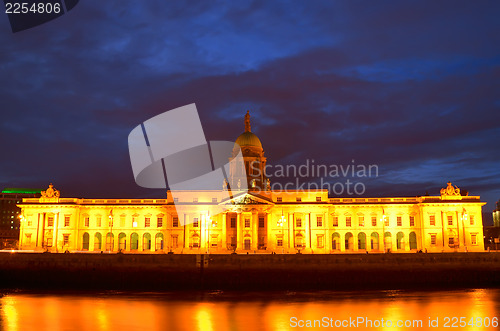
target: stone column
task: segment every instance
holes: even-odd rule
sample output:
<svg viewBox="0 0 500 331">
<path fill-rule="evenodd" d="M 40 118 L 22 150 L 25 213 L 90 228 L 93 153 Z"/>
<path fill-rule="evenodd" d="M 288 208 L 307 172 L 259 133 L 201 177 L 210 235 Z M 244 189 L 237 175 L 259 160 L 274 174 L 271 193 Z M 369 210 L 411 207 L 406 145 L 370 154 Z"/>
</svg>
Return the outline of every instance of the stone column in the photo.
<svg viewBox="0 0 500 331">
<path fill-rule="evenodd" d="M 183 247 L 186 249 L 190 248 L 189 247 L 189 228 L 187 224 L 188 220 L 188 215 L 186 214 L 184 214 L 184 219 L 183 223 L 184 227 L 184 234 Z"/>
<path fill-rule="evenodd" d="M 266 227 L 267 233 L 267 250 L 270 251 L 274 251 L 275 249 L 275 234 L 273 230 L 272 221 L 273 218 L 271 213 L 267 213 L 266 217 L 267 229 Z"/>
<path fill-rule="evenodd" d="M 257 250 L 258 242 L 258 213 L 256 212 L 252 212 L 251 226 L 252 232 L 252 238 L 251 245 L 252 250 Z"/>
<path fill-rule="evenodd" d="M 227 250 L 227 212 L 224 212 L 222 215 L 222 250 L 225 251 Z"/>
<path fill-rule="evenodd" d="M 310 249 L 311 248 L 310 231 L 310 214 L 304 214 L 304 220 L 305 232 L 304 241 L 305 247 Z"/>
<path fill-rule="evenodd" d="M 241 244 L 242 239 L 242 235 L 241 231 L 242 227 L 241 221 L 242 222 L 241 212 L 238 212 L 237 215 L 236 225 L 237 243 L 236 250 L 240 250 L 242 247 L 242 242 Z"/>
</svg>

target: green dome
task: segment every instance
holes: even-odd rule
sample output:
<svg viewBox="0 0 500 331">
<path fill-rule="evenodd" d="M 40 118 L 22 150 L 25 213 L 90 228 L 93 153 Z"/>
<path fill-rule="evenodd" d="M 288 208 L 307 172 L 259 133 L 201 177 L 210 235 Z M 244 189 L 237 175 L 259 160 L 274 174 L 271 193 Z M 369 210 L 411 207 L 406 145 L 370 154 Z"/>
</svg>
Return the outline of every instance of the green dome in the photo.
<svg viewBox="0 0 500 331">
<path fill-rule="evenodd" d="M 247 131 L 243 133 L 237 138 L 235 143 L 242 147 L 245 146 L 250 146 L 262 148 L 262 145 L 260 139 L 254 134 L 251 132 Z"/>
</svg>

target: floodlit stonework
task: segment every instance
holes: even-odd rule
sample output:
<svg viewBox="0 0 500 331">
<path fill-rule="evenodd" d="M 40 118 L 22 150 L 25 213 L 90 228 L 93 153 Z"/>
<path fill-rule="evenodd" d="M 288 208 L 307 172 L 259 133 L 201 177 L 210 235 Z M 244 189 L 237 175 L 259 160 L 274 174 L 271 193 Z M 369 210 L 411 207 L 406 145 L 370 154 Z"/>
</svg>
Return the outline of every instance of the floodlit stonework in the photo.
<svg viewBox="0 0 500 331">
<path fill-rule="evenodd" d="M 440 191 L 440 196 L 360 198 L 328 198 L 328 190 L 286 191 L 273 190 L 263 170 L 267 161 L 259 138 L 251 132 L 249 114 L 245 115 L 245 131 L 236 141 L 243 153 L 247 177 L 242 177 L 242 169 L 230 169 L 229 182 L 221 183 L 221 191 L 201 191 L 177 192 L 175 202 L 169 190 L 166 199 L 92 199 L 64 198 L 52 185 L 38 198 L 25 198 L 19 206 L 22 210 L 19 244 L 21 249 L 28 250 L 108 252 L 166 253 L 280 253 L 415 252 L 420 250 L 429 252 L 484 251 L 481 209 L 484 204 L 478 196 L 462 196 L 459 189 L 450 183 Z M 241 180 L 247 180 L 248 191 L 239 191 Z M 225 211 L 216 215 L 209 215 L 216 205 Z M 231 191 L 232 199 L 227 200 L 227 190 Z"/>
</svg>

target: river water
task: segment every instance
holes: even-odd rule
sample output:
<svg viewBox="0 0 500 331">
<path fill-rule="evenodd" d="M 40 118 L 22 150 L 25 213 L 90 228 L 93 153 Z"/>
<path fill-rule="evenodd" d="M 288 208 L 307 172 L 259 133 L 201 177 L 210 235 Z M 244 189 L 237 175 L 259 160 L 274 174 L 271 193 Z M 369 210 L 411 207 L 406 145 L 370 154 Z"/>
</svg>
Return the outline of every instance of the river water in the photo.
<svg viewBox="0 0 500 331">
<path fill-rule="evenodd" d="M 116 292 L 94 293 L 50 293 L 16 292 L 5 293 L 0 299 L 0 322 L 3 330 L 160 330 L 218 330 L 286 330 L 309 329 L 405 330 L 494 330 L 499 329 L 497 322 L 500 315 L 500 289 L 473 289 L 446 291 L 414 291 L 310 292 L 216 292 L 198 293 L 186 292 L 164 293 L 120 293 Z"/>
</svg>

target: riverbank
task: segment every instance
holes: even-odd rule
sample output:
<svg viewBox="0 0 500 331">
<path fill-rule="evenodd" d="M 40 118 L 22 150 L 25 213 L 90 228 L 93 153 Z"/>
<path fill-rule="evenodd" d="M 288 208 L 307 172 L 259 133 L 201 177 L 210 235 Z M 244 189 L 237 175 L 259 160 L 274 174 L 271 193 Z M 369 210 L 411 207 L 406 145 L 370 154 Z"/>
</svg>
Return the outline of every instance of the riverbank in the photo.
<svg viewBox="0 0 500 331">
<path fill-rule="evenodd" d="M 289 255 L 186 255 L 164 254 L 97 254 L 75 253 L 63 254 L 41 253 L 0 253 L 0 286 L 6 289 L 78 289 L 101 290 L 239 290 L 310 290 L 411 289 L 474 288 L 500 287 L 500 253 L 435 253 L 391 254 L 307 255 L 303 254 Z"/>
</svg>

